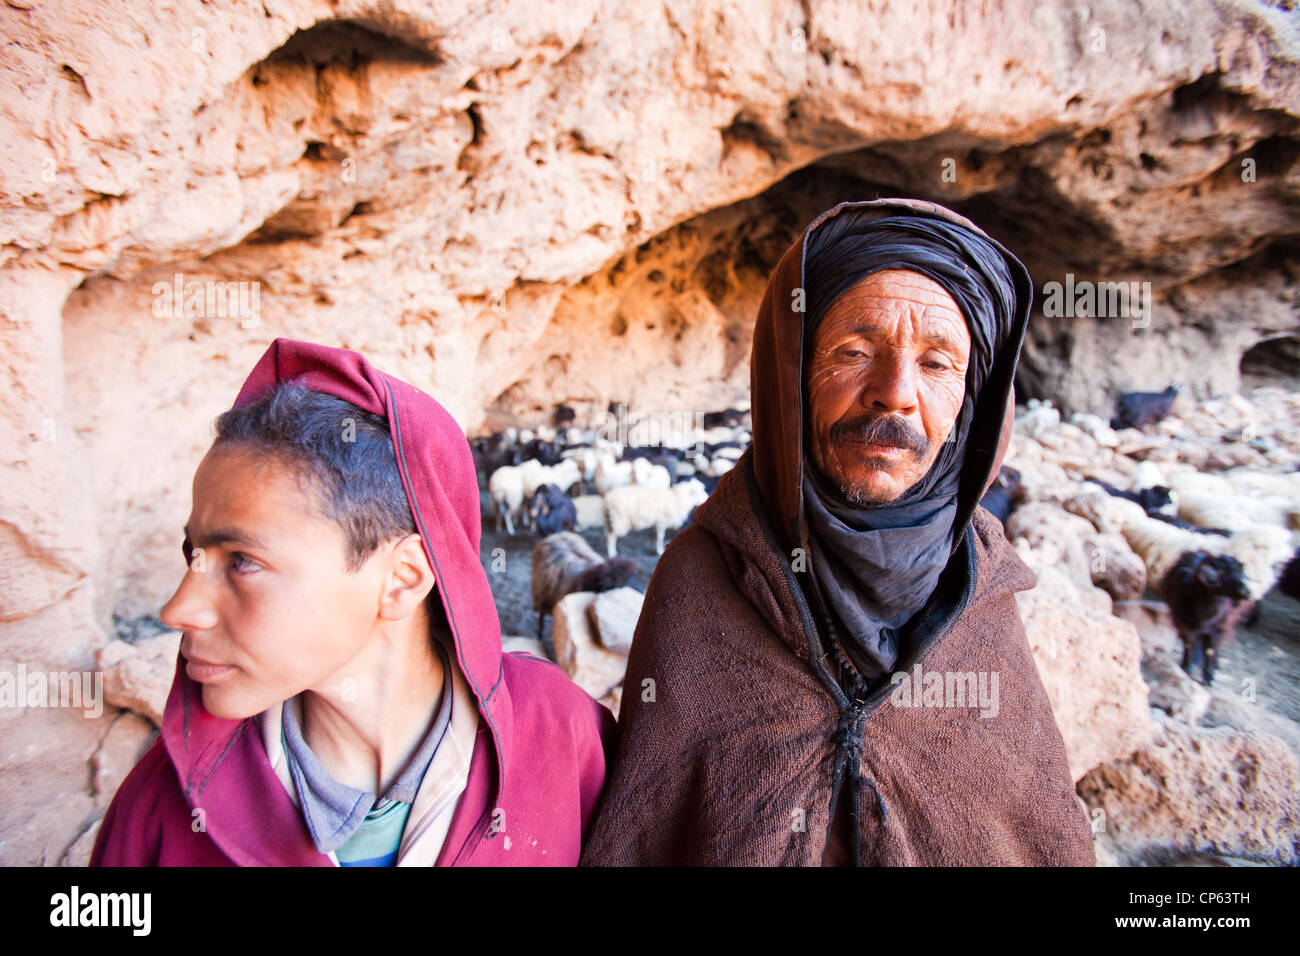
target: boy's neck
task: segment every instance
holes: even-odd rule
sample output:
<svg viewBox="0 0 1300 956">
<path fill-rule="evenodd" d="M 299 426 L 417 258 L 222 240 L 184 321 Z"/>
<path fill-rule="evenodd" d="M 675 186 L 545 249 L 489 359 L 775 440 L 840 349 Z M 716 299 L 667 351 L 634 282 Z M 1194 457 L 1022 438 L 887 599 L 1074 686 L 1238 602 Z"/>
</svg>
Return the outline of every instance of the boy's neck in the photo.
<svg viewBox="0 0 1300 956">
<path fill-rule="evenodd" d="M 402 629 L 386 628 L 349 664 L 320 687 L 307 690 L 302 695 L 302 723 L 304 740 L 333 780 L 340 784 L 383 796 L 419 748 L 440 706 L 444 679 L 442 662 L 430 642 L 428 626 L 407 619 L 399 623 Z"/>
</svg>

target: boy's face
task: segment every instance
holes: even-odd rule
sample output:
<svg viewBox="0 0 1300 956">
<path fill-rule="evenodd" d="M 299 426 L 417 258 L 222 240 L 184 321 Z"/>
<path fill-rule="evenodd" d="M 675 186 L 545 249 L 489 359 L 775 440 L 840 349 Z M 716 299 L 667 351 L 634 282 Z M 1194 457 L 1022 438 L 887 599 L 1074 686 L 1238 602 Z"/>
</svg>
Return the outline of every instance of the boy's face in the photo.
<svg viewBox="0 0 1300 956">
<path fill-rule="evenodd" d="M 345 538 L 340 527 L 316 512 L 296 471 L 276 458 L 254 456 L 238 449 L 213 449 L 203 458 L 193 480 L 193 507 L 187 526 L 191 565 L 177 590 L 161 612 L 163 622 L 182 633 L 181 651 L 189 677 L 202 684 L 204 708 L 219 718 L 250 717 L 309 688 L 334 695 L 348 674 L 348 667 L 375 634 L 384 573 L 379 551 L 355 573 L 345 571 Z"/>
</svg>

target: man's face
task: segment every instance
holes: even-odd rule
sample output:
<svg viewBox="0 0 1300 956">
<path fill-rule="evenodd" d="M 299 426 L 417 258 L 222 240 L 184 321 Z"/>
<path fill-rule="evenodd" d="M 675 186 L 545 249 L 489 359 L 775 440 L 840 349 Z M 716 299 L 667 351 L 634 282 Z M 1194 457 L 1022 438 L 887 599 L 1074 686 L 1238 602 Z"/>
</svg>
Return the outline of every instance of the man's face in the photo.
<svg viewBox="0 0 1300 956">
<path fill-rule="evenodd" d="M 814 334 L 806 374 L 813 461 L 850 502 L 860 506 L 884 504 L 895 500 L 927 473 L 950 433 L 962 405 L 971 339 L 958 303 L 937 283 L 922 274 L 897 269 L 874 273 L 852 287 L 830 307 Z"/>
<path fill-rule="evenodd" d="M 383 548 L 354 573 L 345 571 L 345 536 L 338 526 L 316 512 L 296 471 L 279 460 L 234 449 L 212 449 L 202 461 L 193 480 L 193 507 L 185 530 L 191 546 L 197 550 L 178 589 L 160 613 L 164 623 L 183 633 L 181 648 L 189 676 L 202 684 L 206 710 L 221 718 L 248 718 L 307 689 L 332 690 L 348 675 L 348 667 L 376 633 L 377 611 L 384 584 Z"/>
</svg>

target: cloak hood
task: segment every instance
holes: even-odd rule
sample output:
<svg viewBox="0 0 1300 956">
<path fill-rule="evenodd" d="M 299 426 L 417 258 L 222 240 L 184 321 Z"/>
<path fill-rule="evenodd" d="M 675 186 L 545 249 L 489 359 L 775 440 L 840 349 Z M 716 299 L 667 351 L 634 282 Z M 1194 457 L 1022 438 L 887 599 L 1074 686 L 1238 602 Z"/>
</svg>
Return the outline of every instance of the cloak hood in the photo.
<svg viewBox="0 0 1300 956">
<path fill-rule="evenodd" d="M 900 665 L 918 687 L 934 674 L 996 675 L 1004 704 L 996 714 L 960 704 L 938 708 L 895 700 L 892 682 L 862 694 L 839 683 L 825 633 L 820 632 L 793 549 L 803 541 L 801 384 L 803 314 L 789 308 L 802 281 L 803 256 L 809 233 L 845 209 L 932 216 L 975 228 L 943 208 L 904 199 L 839 205 L 814 222 L 782 258 L 769 282 L 756 325 L 752 369 L 753 442 L 695 513 L 694 522 L 671 539 L 651 578 L 632 644 L 621 707 L 619 757 L 582 860 L 593 865 L 813 865 L 841 861 L 880 865 L 1093 865 L 1092 831 L 1074 789 L 1064 745 L 1020 622 L 1014 593 L 1034 586 L 1034 577 L 978 500 L 1007 447 L 1013 413 L 1011 381 L 1032 294 L 1026 270 L 1011 259 L 1017 304 L 1012 333 L 983 385 L 968 444 L 957 513 L 960 546 L 939 581 L 943 599 L 923 609 Z"/>
<path fill-rule="evenodd" d="M 434 569 L 459 668 L 475 698 L 480 717 L 467 784 L 438 859 L 453 864 L 573 865 L 601 788 L 614 739 L 613 715 L 570 681 L 556 665 L 519 652 L 504 654 L 494 597 L 479 556 L 481 521 L 476 468 L 463 430 L 440 404 L 418 389 L 373 368 L 363 356 L 347 350 L 277 338 L 258 362 L 236 397 L 236 406 L 255 401 L 277 384 L 294 380 L 383 417 L 389 424 L 401 481 L 430 565 Z M 201 685 L 188 677 L 179 654 L 159 739 L 119 788 L 97 838 L 91 865 L 151 865 L 229 863 L 240 865 L 332 865 L 330 857 L 317 851 L 300 812 L 269 762 L 256 718 L 219 719 L 203 707 Z M 530 839 L 504 839 L 512 832 Z"/>
<path fill-rule="evenodd" d="M 780 259 L 766 288 L 755 325 L 751 363 L 751 412 L 754 472 L 769 519 L 786 553 L 809 546 L 803 489 L 804 437 L 803 369 L 809 344 L 805 329 L 804 295 L 806 250 L 812 232 L 834 217 L 852 209 L 857 216 L 875 219 L 901 215 L 928 217 L 959 225 L 982 237 L 1003 255 L 1014 285 L 1016 306 L 1009 333 L 980 389 L 967 439 L 952 535 L 954 550 L 959 546 L 981 497 L 996 476 L 1008 446 L 1014 414 L 1014 375 L 1030 312 L 1033 290 L 1029 273 L 1016 257 L 967 219 L 938 204 L 918 200 L 892 198 L 839 204 L 815 219 Z"/>
</svg>

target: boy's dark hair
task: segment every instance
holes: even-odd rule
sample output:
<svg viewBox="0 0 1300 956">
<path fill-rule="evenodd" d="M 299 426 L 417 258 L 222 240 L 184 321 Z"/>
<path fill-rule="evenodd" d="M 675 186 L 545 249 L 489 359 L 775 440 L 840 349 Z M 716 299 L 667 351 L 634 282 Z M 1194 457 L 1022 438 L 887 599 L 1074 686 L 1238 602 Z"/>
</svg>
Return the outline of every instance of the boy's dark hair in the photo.
<svg viewBox="0 0 1300 956">
<path fill-rule="evenodd" d="M 273 456 L 294 468 L 309 484 L 324 515 L 338 524 L 346 537 L 346 565 L 348 572 L 356 572 L 381 544 L 417 531 L 401 481 L 387 420 L 335 396 L 315 391 L 295 381 L 279 384 L 260 399 L 231 409 L 216 418 L 214 447 L 236 448 Z"/>
</svg>

